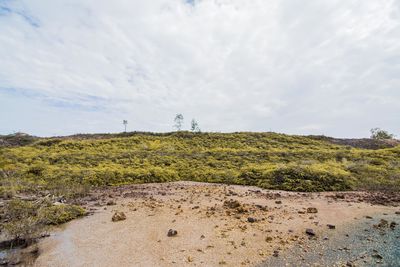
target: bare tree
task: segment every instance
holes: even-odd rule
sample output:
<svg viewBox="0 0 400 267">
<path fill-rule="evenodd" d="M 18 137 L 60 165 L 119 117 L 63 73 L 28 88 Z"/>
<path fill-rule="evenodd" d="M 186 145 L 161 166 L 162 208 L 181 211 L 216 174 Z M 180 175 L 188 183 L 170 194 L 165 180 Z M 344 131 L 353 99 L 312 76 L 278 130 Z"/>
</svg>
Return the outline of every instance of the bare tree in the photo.
<svg viewBox="0 0 400 267">
<path fill-rule="evenodd" d="M 182 114 L 178 114 L 175 116 L 174 123 L 175 123 L 174 126 L 177 130 L 178 131 L 180 131 L 181 130 L 184 118 Z"/>
<path fill-rule="evenodd" d="M 191 124 L 191 131 L 194 132 L 201 132 L 200 128 L 199 127 L 198 122 L 194 119 L 192 119 Z"/>
<path fill-rule="evenodd" d="M 124 132 L 126 132 L 128 121 L 127 120 L 123 120 L 124 130 Z"/>
</svg>

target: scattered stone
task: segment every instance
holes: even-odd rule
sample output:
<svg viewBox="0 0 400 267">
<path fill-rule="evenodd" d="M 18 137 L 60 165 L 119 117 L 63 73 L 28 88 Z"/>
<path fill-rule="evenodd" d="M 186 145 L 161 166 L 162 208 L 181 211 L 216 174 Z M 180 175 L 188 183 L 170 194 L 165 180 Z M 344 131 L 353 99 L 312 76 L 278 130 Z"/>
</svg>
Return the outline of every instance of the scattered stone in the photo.
<svg viewBox="0 0 400 267">
<path fill-rule="evenodd" d="M 237 193 L 231 190 L 229 190 L 228 193 L 228 195 L 230 195 L 234 196 L 239 195 Z"/>
<path fill-rule="evenodd" d="M 267 209 L 267 207 L 262 205 L 257 205 L 259 204 L 255 205 L 257 208 L 263 211 L 266 211 Z"/>
<path fill-rule="evenodd" d="M 306 229 L 305 233 L 310 236 L 315 236 L 316 235 L 313 229 L 307 228 L 309 229 Z"/>
<path fill-rule="evenodd" d="M 318 212 L 317 208 L 313 207 L 309 207 L 308 209 L 307 207 L 307 213 L 318 213 Z"/>
<path fill-rule="evenodd" d="M 112 200 L 109 201 L 105 204 L 108 206 L 116 205 L 116 202 Z"/>
<path fill-rule="evenodd" d="M 372 257 L 378 259 L 383 259 L 383 256 L 379 255 L 381 254 L 375 253 L 377 254 L 373 254 Z"/>
<path fill-rule="evenodd" d="M 253 223 L 257 221 L 258 220 L 252 217 L 248 217 L 247 220 L 249 223 Z"/>
<path fill-rule="evenodd" d="M 282 201 L 281 200 L 277 200 L 276 202 L 275 200 L 275 204 L 282 204 Z"/>
<path fill-rule="evenodd" d="M 334 198 L 340 199 L 344 199 L 345 197 L 345 195 L 343 194 L 338 193 L 336 194 L 335 194 Z"/>
<path fill-rule="evenodd" d="M 167 234 L 168 237 L 172 237 L 177 235 L 177 231 L 172 229 L 169 229 L 168 233 Z"/>
<path fill-rule="evenodd" d="M 266 242 L 270 242 L 273 241 L 273 238 L 270 236 L 266 237 L 265 240 Z"/>
<path fill-rule="evenodd" d="M 379 223 L 375 225 L 372 226 L 375 228 L 385 228 L 389 226 L 389 222 L 387 220 L 383 219 L 381 219 Z"/>
<path fill-rule="evenodd" d="M 327 227 L 330 229 L 334 229 L 337 227 L 335 225 L 331 224 L 327 224 Z"/>
<path fill-rule="evenodd" d="M 115 222 L 121 221 L 126 219 L 126 216 L 124 212 L 120 212 L 118 210 L 117 213 L 116 211 L 112 217 L 112 221 Z"/>
<path fill-rule="evenodd" d="M 226 207 L 232 209 L 238 208 L 242 205 L 236 200 L 231 200 L 233 199 L 225 201 L 224 200 L 224 205 L 223 203 L 224 207 Z"/>
</svg>

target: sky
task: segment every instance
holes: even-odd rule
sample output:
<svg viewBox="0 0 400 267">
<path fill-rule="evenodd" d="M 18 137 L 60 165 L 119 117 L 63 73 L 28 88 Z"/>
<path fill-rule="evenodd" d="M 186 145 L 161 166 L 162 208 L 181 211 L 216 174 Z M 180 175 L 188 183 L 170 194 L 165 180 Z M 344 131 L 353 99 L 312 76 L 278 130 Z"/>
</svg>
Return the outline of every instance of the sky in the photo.
<svg viewBox="0 0 400 267">
<path fill-rule="evenodd" d="M 173 130 L 173 119 L 178 112 L 184 115 L 184 129 L 189 129 L 192 117 L 197 120 L 202 131 L 224 132 L 247 131 L 272 131 L 293 134 L 322 134 L 337 137 L 368 137 L 370 128 L 379 127 L 400 137 L 400 1 L 393 0 L 152 0 L 0 0 L 0 134 L 23 132 L 40 136 L 67 135 L 76 133 L 121 132 L 124 128 L 122 121 L 128 120 L 127 130 L 164 132 Z"/>
</svg>

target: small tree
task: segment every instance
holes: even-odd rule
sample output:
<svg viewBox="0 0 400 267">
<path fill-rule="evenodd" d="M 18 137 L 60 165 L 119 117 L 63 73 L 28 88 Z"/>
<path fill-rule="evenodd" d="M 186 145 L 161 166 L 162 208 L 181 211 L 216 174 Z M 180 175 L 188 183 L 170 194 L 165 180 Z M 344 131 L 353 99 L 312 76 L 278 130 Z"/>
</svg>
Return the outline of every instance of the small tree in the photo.
<svg viewBox="0 0 400 267">
<path fill-rule="evenodd" d="M 178 114 L 175 116 L 174 123 L 175 123 L 174 126 L 177 130 L 178 131 L 180 131 L 181 130 L 184 118 L 182 114 Z"/>
<path fill-rule="evenodd" d="M 199 127 L 198 122 L 194 119 L 192 119 L 191 124 L 191 131 L 194 132 L 201 132 L 200 128 Z"/>
<path fill-rule="evenodd" d="M 124 132 L 126 132 L 128 121 L 127 120 L 123 120 L 124 130 Z"/>
<path fill-rule="evenodd" d="M 394 135 L 389 133 L 386 131 L 379 128 L 375 128 L 371 129 L 371 138 L 373 139 L 382 140 L 389 139 L 393 139 L 394 137 Z"/>
</svg>

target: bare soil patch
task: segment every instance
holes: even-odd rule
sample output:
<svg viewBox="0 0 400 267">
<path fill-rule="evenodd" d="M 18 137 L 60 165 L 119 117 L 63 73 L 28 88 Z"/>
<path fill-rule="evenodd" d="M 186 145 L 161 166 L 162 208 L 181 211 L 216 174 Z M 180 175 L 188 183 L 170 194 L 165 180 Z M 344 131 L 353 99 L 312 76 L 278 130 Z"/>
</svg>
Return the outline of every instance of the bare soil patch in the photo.
<svg viewBox="0 0 400 267">
<path fill-rule="evenodd" d="M 309 249 L 305 241 L 311 238 L 323 238 L 325 231 L 335 231 L 345 225 L 365 217 L 385 213 L 395 214 L 399 209 L 391 199 L 390 206 L 377 205 L 375 200 L 380 197 L 365 192 L 321 193 L 299 193 L 265 190 L 255 187 L 185 182 L 122 186 L 95 191 L 88 199 L 81 200 L 93 213 L 92 215 L 69 223 L 50 237 L 39 243 L 40 255 L 36 261 L 35 266 L 222 266 L 251 266 L 259 264 L 269 257 L 276 257 L 293 245 L 304 245 L 305 250 Z M 127 217 L 123 220 L 111 220 L 117 212 L 123 212 Z M 313 234 L 305 233 L 307 229 L 312 230 Z"/>
</svg>

